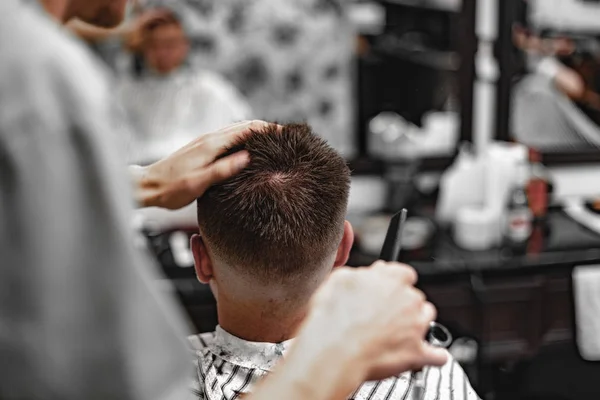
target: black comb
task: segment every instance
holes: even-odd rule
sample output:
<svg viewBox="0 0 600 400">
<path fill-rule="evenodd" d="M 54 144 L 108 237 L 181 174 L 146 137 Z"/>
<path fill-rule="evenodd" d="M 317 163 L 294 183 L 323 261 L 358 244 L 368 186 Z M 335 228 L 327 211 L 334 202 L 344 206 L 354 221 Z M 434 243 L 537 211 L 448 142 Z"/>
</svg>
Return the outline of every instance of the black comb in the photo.
<svg viewBox="0 0 600 400">
<path fill-rule="evenodd" d="M 388 229 L 381 252 L 380 257 L 381 260 L 390 262 L 394 262 L 398 261 L 402 247 L 402 233 L 407 217 L 407 209 L 403 209 L 394 215 L 391 220 Z"/>
</svg>

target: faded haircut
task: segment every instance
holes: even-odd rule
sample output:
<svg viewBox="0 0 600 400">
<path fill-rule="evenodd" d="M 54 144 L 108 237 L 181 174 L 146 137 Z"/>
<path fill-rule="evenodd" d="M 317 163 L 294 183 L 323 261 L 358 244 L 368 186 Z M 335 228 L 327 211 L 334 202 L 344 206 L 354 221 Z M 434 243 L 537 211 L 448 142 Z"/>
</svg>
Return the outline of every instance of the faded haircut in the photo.
<svg viewBox="0 0 600 400">
<path fill-rule="evenodd" d="M 282 283 L 291 282 L 296 278 L 306 276 L 324 267 L 324 263 L 334 255 L 342 237 L 350 184 L 350 172 L 344 159 L 306 124 L 289 124 L 278 130 L 275 124 L 255 132 L 229 152 L 246 149 L 250 155 L 250 165 L 240 173 L 227 181 L 213 186 L 197 201 L 199 228 L 204 240 L 215 255 L 227 264 L 261 280 Z"/>
</svg>

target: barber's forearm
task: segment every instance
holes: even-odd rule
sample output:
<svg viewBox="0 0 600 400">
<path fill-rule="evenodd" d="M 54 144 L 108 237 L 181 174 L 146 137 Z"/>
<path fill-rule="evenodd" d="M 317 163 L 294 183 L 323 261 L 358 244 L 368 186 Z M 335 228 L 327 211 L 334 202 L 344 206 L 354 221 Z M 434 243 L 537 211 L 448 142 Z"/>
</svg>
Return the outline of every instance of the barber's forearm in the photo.
<svg viewBox="0 0 600 400">
<path fill-rule="evenodd" d="M 249 396 L 249 400 L 265 400 L 276 399 L 299 400 L 344 400 L 363 382 L 365 376 L 363 372 L 362 365 L 348 349 L 349 347 L 338 344 L 325 348 L 319 344 L 311 343 L 309 337 L 304 341 L 299 337 L 282 365 L 277 368 L 275 372 L 257 387 L 253 394 Z"/>
<path fill-rule="evenodd" d="M 84 40 L 91 43 L 99 42 L 105 40 L 116 37 L 121 37 L 123 34 L 123 30 L 122 26 L 114 28 L 102 28 L 91 25 L 79 20 L 75 19 L 70 21 L 65 26 L 69 29 L 79 37 Z"/>
</svg>

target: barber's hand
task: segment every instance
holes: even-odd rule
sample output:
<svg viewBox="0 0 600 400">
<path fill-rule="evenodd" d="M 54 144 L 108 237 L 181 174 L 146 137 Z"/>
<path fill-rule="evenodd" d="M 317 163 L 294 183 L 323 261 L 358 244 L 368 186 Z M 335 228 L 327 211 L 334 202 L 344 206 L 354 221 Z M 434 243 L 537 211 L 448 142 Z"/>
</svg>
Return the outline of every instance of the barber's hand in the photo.
<svg viewBox="0 0 600 400">
<path fill-rule="evenodd" d="M 120 30 L 120 35 L 122 39 L 124 47 L 128 50 L 135 53 L 140 51 L 142 47 L 144 39 L 144 31 L 148 25 L 151 22 L 165 18 L 166 15 L 168 15 L 168 11 L 164 9 L 151 9 L 153 10 L 142 11 L 142 13 L 130 21 L 127 22 Z"/>
<path fill-rule="evenodd" d="M 366 379 L 373 380 L 381 379 L 411 370 L 419 370 L 425 365 L 442 366 L 447 360 L 447 352 L 443 349 L 436 348 L 427 343 L 424 339 L 430 323 L 436 316 L 436 311 L 433 305 L 426 301 L 424 294 L 413 286 L 418 278 L 415 270 L 402 264 L 378 261 L 369 268 L 354 269 L 344 268 L 333 272 L 328 280 L 315 295 L 310 313 L 304 329 L 323 340 L 333 343 L 338 341 L 355 352 L 355 367 L 362 367 Z"/>
<path fill-rule="evenodd" d="M 131 172 L 134 178 L 136 199 L 141 206 L 155 206 L 170 209 L 176 209 L 186 206 L 202 195 L 213 184 L 228 178 L 245 168 L 249 161 L 248 152 L 241 151 L 218 160 L 215 159 L 238 141 L 255 131 L 265 127 L 268 123 L 261 121 L 246 121 L 237 124 L 231 125 L 216 132 L 201 136 L 171 155 L 157 162 L 146 167 L 132 167 Z"/>
<path fill-rule="evenodd" d="M 425 335 L 436 315 L 435 308 L 425 300 L 424 295 L 413 286 L 418 276 L 412 268 L 396 263 L 387 263 L 379 261 L 369 268 L 356 269 L 342 268 L 334 271 L 314 296 L 307 316 L 284 362 L 264 381 L 259 384 L 250 398 L 254 400 L 266 400 L 276 398 L 291 400 L 311 399 L 316 400 L 345 400 L 359 385 L 368 380 L 379 380 L 428 365 L 441 366 L 447 362 L 448 355 L 444 349 L 435 348 L 425 342 Z"/>
</svg>

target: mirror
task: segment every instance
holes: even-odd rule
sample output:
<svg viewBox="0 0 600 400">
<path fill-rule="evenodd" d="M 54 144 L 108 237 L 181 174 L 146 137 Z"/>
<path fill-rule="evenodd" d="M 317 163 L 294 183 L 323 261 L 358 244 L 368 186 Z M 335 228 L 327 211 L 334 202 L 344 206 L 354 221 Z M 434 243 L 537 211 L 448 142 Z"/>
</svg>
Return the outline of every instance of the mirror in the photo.
<svg viewBox="0 0 600 400">
<path fill-rule="evenodd" d="M 508 86 L 509 90 L 499 90 L 499 109 L 506 108 L 506 115 L 499 115 L 499 120 L 508 119 L 504 132 L 498 131 L 499 139 L 512 140 L 522 143 L 543 153 L 546 158 L 558 155 L 565 161 L 597 160 L 600 155 L 600 2 L 581 0 L 501 0 L 501 31 L 498 49 L 502 73 L 501 84 Z"/>
<path fill-rule="evenodd" d="M 459 142 L 471 140 L 475 37 L 474 30 L 475 0 L 381 0 L 369 3 L 377 11 L 356 13 L 355 7 L 364 7 L 364 2 L 314 1 L 310 6 L 292 0 L 283 2 L 269 0 L 233 3 L 216 1 L 192 2 L 188 1 L 140 0 L 130 10 L 130 22 L 140 30 L 125 41 L 125 49 L 105 57 L 117 73 L 115 93 L 138 134 L 132 141 L 136 153 L 131 161 L 138 163 L 150 162 L 167 154 L 193 138 L 239 120 L 260 119 L 282 122 L 307 122 L 353 164 L 372 166 L 386 165 L 396 161 L 422 159 L 434 169 L 444 168 L 451 160 Z"/>
<path fill-rule="evenodd" d="M 472 59 L 474 40 L 472 15 L 467 16 L 471 1 L 466 2 L 443 0 L 437 1 L 389 0 L 380 2 L 385 9 L 386 20 L 384 30 L 379 34 L 364 38 L 367 44 L 359 54 L 359 126 L 364 138 L 363 153 L 369 157 L 393 162 L 416 158 L 448 157 L 455 154 L 457 143 L 471 139 L 470 124 L 462 125 L 465 119 L 464 110 L 471 110 L 473 70 L 471 63 L 460 61 Z M 470 122 L 471 117 L 467 115 L 466 120 Z"/>
</svg>

